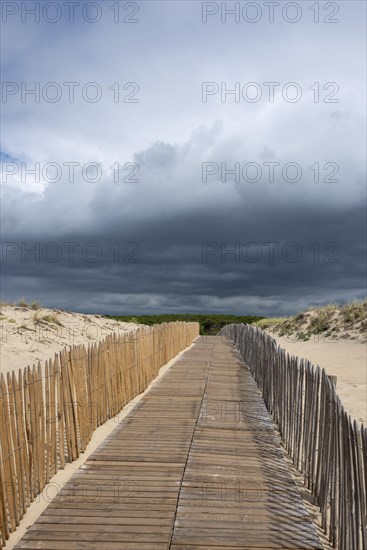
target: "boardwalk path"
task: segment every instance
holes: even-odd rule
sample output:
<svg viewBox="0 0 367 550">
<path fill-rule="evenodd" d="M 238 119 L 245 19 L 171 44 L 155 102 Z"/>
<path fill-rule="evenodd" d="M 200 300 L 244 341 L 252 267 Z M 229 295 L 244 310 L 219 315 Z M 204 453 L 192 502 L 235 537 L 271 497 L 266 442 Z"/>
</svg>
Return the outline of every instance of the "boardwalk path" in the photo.
<svg viewBox="0 0 367 550">
<path fill-rule="evenodd" d="M 268 414 L 256 385 L 233 346 L 219 337 L 200 338 L 195 345 L 178 359 L 157 384 L 148 392 L 139 405 L 112 433 L 77 472 L 15 548 L 22 549 L 151 550 L 172 549 L 222 550 L 226 549 L 321 548 L 316 533 L 289 472 L 280 448 L 278 434 Z"/>
</svg>

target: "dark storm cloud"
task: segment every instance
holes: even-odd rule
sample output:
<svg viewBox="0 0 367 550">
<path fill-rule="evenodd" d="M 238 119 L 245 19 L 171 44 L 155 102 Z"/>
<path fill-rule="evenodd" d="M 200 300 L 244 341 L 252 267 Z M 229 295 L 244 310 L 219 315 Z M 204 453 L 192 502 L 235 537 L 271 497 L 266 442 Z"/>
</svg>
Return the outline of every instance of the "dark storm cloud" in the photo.
<svg viewBox="0 0 367 550">
<path fill-rule="evenodd" d="M 267 209 L 259 219 L 257 211 L 243 219 L 240 208 L 232 213 L 231 224 L 217 224 L 224 212 L 219 209 L 209 212 L 204 210 L 179 216 L 175 220 L 164 218 L 122 231 L 123 241 L 116 241 L 116 233 L 65 236 L 57 241 L 37 241 L 39 248 L 35 248 L 35 241 L 23 240 L 24 246 L 15 254 L 10 254 L 5 265 L 9 295 L 26 288 L 33 295 L 50 294 L 49 305 L 63 290 L 68 296 L 67 305 L 74 304 L 95 311 L 137 313 L 170 310 L 200 311 L 204 306 L 201 297 L 207 297 L 206 310 L 244 312 L 249 307 L 252 313 L 266 313 L 274 301 L 283 312 L 293 309 L 289 304 L 281 305 L 285 300 L 295 300 L 295 310 L 301 295 L 305 302 L 325 303 L 333 299 L 348 300 L 352 288 L 355 297 L 363 297 L 364 275 L 363 249 L 360 243 L 360 235 L 364 220 L 364 208 L 356 207 L 338 213 L 322 210 L 305 214 L 301 209 L 290 217 L 286 211 Z M 65 243 L 78 242 L 72 258 Z M 58 248 L 53 243 L 57 243 L 62 254 L 59 260 L 54 262 Z M 98 248 L 103 255 L 96 261 Z M 259 297 L 257 306 L 253 302 L 254 297 Z M 40 251 L 36 254 L 29 253 L 32 249 Z M 120 249 L 117 259 L 117 242 Z M 232 301 L 236 296 L 238 303 Z"/>
</svg>

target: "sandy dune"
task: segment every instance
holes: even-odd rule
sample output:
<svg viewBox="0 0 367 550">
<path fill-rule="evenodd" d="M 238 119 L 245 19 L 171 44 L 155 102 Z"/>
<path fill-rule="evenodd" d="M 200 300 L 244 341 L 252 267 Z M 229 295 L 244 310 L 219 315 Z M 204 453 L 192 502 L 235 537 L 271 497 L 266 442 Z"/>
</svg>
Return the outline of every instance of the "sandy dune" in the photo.
<svg viewBox="0 0 367 550">
<path fill-rule="evenodd" d="M 38 363 L 39 360 L 43 366 L 44 361 L 51 358 L 63 348 L 78 344 L 88 345 L 90 343 L 97 343 L 108 334 L 115 333 L 121 334 L 135 329 L 137 325 L 130 323 L 123 323 L 96 315 L 88 315 L 57 310 L 52 310 L 43 308 L 37 309 L 7 305 L 1 307 L 0 318 L 0 342 L 1 346 L 0 361 L 0 372 L 4 373 Z"/>
</svg>

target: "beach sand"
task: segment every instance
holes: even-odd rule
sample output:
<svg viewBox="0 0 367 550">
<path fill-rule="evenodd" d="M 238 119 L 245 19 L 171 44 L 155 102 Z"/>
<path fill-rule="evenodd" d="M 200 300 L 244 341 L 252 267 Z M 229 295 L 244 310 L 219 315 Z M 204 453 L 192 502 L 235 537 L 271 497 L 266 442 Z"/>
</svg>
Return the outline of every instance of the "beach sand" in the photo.
<svg viewBox="0 0 367 550">
<path fill-rule="evenodd" d="M 327 374 L 337 376 L 337 392 L 348 414 L 360 423 L 367 424 L 367 346 L 364 341 L 341 339 L 335 340 L 313 335 L 308 341 L 295 341 L 295 337 L 289 336 L 278 337 L 273 335 L 280 346 L 293 355 L 309 359 L 314 364 L 326 369 Z"/>
</svg>

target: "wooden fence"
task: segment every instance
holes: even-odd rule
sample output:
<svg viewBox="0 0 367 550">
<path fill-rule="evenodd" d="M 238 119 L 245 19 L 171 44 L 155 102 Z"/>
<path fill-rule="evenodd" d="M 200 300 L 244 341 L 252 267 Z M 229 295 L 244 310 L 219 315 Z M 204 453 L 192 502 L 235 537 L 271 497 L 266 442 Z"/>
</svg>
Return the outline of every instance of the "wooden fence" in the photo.
<svg viewBox="0 0 367 550">
<path fill-rule="evenodd" d="M 142 392 L 157 375 L 160 368 L 191 343 L 199 333 L 199 323 L 176 322 L 140 328 L 124 335 L 109 335 L 97 345 L 74 346 L 69 350 L 65 349 L 44 365 L 30 367 L 1 376 L 0 405 L 0 549 L 11 534 L 15 530 L 31 502 L 39 495 L 55 473 L 83 453 L 96 428 L 119 413 L 126 403 Z"/>
<path fill-rule="evenodd" d="M 307 360 L 291 356 L 276 344 L 273 338 L 259 329 L 248 325 L 227 325 L 220 333 L 234 342 L 251 371 L 262 392 L 265 403 L 274 420 L 277 424 L 286 450 L 292 459 L 295 466 L 304 476 L 305 483 L 315 496 L 321 511 L 323 528 L 333 546 L 342 550 L 360 550 L 367 549 L 367 509 L 366 505 L 367 483 L 367 428 L 358 426 L 345 411 L 334 386 L 324 370 L 314 366 Z"/>
</svg>

